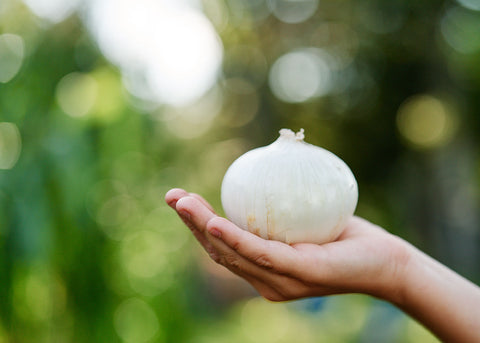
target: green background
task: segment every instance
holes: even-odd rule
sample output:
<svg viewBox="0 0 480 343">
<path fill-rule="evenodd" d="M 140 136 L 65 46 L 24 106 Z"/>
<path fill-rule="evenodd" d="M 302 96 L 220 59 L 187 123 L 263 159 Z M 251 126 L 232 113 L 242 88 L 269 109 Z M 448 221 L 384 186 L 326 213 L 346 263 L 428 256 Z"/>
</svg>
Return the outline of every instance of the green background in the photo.
<svg viewBox="0 0 480 343">
<path fill-rule="evenodd" d="M 334 296 L 275 305 L 259 298 L 252 288 L 210 261 L 162 198 L 168 189 L 178 186 L 203 195 L 221 212 L 219 195 L 222 176 L 234 159 L 252 148 L 272 143 L 281 128 L 305 129 L 307 141 L 333 151 L 349 165 L 358 179 L 360 196 L 356 213 L 397 234 L 476 283 L 480 282 L 479 260 L 480 102 L 480 11 L 479 1 L 380 1 L 322 0 L 313 16 L 297 24 L 284 23 L 271 13 L 258 17 L 267 1 L 203 1 L 203 9 L 217 30 L 224 50 L 222 70 L 214 87 L 196 103 L 178 108 L 166 105 L 138 106 L 139 101 L 123 88 L 121 71 L 102 54 L 79 10 L 58 24 L 36 17 L 21 1 L 3 0 L 0 4 L 0 33 L 16 34 L 24 39 L 25 51 L 19 71 L 12 79 L 0 84 L 0 246 L 0 342 L 340 342 L 420 342 L 437 341 L 426 330 L 389 304 L 361 295 Z M 340 90 L 296 103 L 284 102 L 272 93 L 268 74 L 276 60 L 285 53 L 310 46 L 344 57 L 345 66 L 334 75 L 345 84 Z M 101 94 L 85 117 L 71 117 L 58 105 L 59 82 L 70 73 L 93 77 Z M 222 104 L 204 131 L 195 132 L 202 114 L 210 118 L 209 100 Z M 83 91 L 75 88 L 70 95 L 81 102 Z M 0 71 L 7 55 L 0 50 Z M 8 163 L 18 150 L 18 160 Z"/>
</svg>

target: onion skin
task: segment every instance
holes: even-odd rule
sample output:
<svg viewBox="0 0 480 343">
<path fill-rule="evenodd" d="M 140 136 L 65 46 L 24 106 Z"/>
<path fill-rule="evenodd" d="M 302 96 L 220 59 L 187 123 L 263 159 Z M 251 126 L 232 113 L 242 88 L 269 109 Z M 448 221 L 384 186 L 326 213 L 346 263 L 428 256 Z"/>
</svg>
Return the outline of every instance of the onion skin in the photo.
<svg viewBox="0 0 480 343">
<path fill-rule="evenodd" d="M 358 199 L 358 186 L 353 174 L 347 165 L 331 152 L 303 141 L 303 130 L 296 134 L 289 130 L 282 128 L 280 137 L 270 145 L 252 150 L 239 157 L 228 169 L 223 180 L 221 194 L 222 204 L 227 218 L 238 226 L 263 238 L 281 241 L 289 244 L 296 243 L 312 243 L 321 244 L 333 241 L 341 234 L 349 218 L 353 215 Z"/>
</svg>

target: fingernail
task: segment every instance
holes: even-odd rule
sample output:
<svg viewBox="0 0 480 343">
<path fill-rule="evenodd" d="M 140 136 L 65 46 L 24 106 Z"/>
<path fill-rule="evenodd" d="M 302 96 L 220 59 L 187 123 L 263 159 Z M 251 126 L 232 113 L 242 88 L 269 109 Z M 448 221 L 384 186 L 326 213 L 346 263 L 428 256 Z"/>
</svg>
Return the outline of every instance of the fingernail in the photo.
<svg viewBox="0 0 480 343">
<path fill-rule="evenodd" d="M 221 238 L 221 233 L 218 229 L 214 228 L 210 228 L 212 229 L 209 229 L 209 233 L 213 236 L 217 238 Z"/>
<path fill-rule="evenodd" d="M 186 220 L 190 221 L 191 217 L 190 213 L 189 213 L 186 211 L 182 210 L 178 212 L 180 216 Z"/>
</svg>

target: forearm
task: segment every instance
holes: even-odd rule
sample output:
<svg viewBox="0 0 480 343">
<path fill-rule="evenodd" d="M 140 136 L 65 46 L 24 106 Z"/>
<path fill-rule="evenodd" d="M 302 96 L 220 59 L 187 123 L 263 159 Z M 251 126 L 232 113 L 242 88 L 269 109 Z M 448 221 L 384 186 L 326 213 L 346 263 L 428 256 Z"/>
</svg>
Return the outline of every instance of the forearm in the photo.
<svg viewBox="0 0 480 343">
<path fill-rule="evenodd" d="M 420 322 L 429 329 L 443 341 L 448 342 L 480 342 L 480 288 L 415 248 L 410 246 L 410 258 L 404 269 L 402 281 L 399 285 L 401 288 L 396 299 L 388 299 Z"/>
</svg>

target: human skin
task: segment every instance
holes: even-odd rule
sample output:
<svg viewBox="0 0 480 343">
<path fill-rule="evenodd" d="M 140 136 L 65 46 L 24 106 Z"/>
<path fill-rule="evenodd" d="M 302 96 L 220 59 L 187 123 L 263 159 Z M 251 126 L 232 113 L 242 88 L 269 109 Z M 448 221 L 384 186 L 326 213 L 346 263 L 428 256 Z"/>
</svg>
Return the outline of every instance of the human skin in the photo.
<svg viewBox="0 0 480 343">
<path fill-rule="evenodd" d="M 238 227 L 226 219 L 216 215 L 213 209 L 201 196 L 177 188 L 169 191 L 165 197 L 166 203 L 175 210 L 213 260 L 246 280 L 265 298 L 272 301 L 284 301 L 307 297 L 351 293 L 363 293 L 391 302 L 415 318 L 434 333 L 441 340 L 447 342 L 480 342 L 480 288 L 428 256 L 400 238 L 389 233 L 382 228 L 358 217 L 352 217 L 342 234 L 336 241 L 320 245 L 307 243 L 286 244 L 281 242 L 263 239 Z"/>
</svg>

